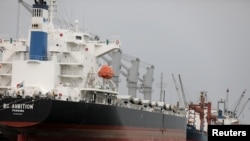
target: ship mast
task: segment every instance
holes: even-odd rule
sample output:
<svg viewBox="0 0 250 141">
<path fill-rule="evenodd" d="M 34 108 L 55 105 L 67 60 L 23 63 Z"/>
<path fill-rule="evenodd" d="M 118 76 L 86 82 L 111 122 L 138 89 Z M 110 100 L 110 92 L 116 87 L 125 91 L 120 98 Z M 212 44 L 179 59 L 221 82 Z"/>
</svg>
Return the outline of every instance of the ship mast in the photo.
<svg viewBox="0 0 250 141">
<path fill-rule="evenodd" d="M 53 21 L 54 17 L 54 13 L 57 11 L 56 7 L 57 9 L 56 0 L 49 0 L 49 5 L 48 3 L 49 8 L 48 11 L 49 17 L 48 21 L 49 20 L 48 26 L 49 30 L 52 29 L 54 29 Z"/>
<path fill-rule="evenodd" d="M 162 97 L 163 89 L 163 73 L 161 73 L 161 77 L 160 86 L 160 100 L 158 101 L 162 101 Z"/>
<path fill-rule="evenodd" d="M 225 112 L 229 113 L 228 112 L 228 106 L 229 100 L 228 102 L 229 93 L 229 89 L 227 89 L 226 93 L 227 91 L 226 96 L 226 107 Z"/>
<path fill-rule="evenodd" d="M 16 39 L 20 38 L 19 37 L 19 33 L 20 21 L 20 4 L 18 4 L 17 17 L 17 21 L 16 34 Z"/>
<path fill-rule="evenodd" d="M 48 9 L 49 15 L 49 22 L 52 23 L 53 23 L 54 15 L 54 14 L 57 10 L 56 7 L 57 9 L 56 0 L 50 0 L 48 6 L 49 4 L 49 11 Z"/>
<path fill-rule="evenodd" d="M 165 83 L 163 81 L 163 73 L 161 73 L 160 87 L 160 97 L 159 101 L 161 101 L 165 102 L 165 90 L 163 90 Z"/>
</svg>

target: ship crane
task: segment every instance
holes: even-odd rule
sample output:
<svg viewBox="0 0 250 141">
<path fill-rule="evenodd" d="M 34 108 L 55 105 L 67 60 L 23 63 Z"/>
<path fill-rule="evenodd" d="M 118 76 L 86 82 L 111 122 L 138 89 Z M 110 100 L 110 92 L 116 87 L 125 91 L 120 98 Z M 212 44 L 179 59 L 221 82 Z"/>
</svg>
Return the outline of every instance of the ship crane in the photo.
<svg viewBox="0 0 250 141">
<path fill-rule="evenodd" d="M 177 84 L 173 73 L 172 76 L 175 86 L 179 100 L 180 100 L 180 102 L 181 104 L 182 102 L 184 106 L 184 103 L 182 100 L 181 96 L 178 85 Z"/>
<path fill-rule="evenodd" d="M 150 67 L 146 67 L 147 71 L 146 74 L 143 75 L 141 79 L 139 76 L 139 68 L 140 60 L 137 58 L 130 59 L 132 58 L 123 54 L 122 54 L 121 50 L 118 51 L 112 51 L 114 52 L 108 54 L 111 59 L 106 58 L 106 56 L 101 56 L 102 59 L 111 65 L 115 73 L 113 78 L 112 79 L 117 86 L 118 88 L 119 82 L 119 74 L 121 74 L 126 78 L 127 82 L 128 92 L 132 97 L 136 97 L 138 88 L 139 88 L 140 88 L 140 92 L 142 92 L 145 100 L 151 100 L 152 89 L 153 77 L 154 66 L 152 64 Z M 131 63 L 130 68 L 121 61 L 124 60 Z M 138 87 L 137 83 L 138 81 L 142 83 L 140 86 L 141 87 Z"/>
<path fill-rule="evenodd" d="M 247 104 L 250 100 L 250 98 L 248 98 L 243 105 L 238 115 L 236 116 L 239 117 L 245 108 Z"/>
<path fill-rule="evenodd" d="M 151 100 L 152 91 L 153 79 L 154 66 L 152 65 L 148 66 L 150 67 L 146 67 L 146 74 L 144 74 L 142 80 L 139 76 L 139 80 L 142 84 L 141 85 L 141 91 L 144 95 L 144 99 L 147 100 Z"/>
<path fill-rule="evenodd" d="M 127 61 L 131 63 L 131 67 L 130 68 L 128 67 L 123 63 L 121 63 L 121 69 L 124 69 L 125 71 L 122 70 L 120 71 L 121 73 L 127 80 L 128 91 L 131 96 L 136 97 L 136 92 L 138 89 L 139 88 L 141 93 L 143 93 L 145 101 L 146 100 L 151 100 L 152 90 L 153 77 L 154 67 L 155 66 L 151 65 L 148 67 L 146 67 L 146 74 L 143 75 L 142 78 L 138 75 L 140 74 L 139 72 L 140 60 L 137 58 L 131 59 L 131 57 L 127 56 L 124 54 L 123 53 L 122 59 Z M 137 83 L 138 81 L 142 84 L 138 87 Z"/>
<path fill-rule="evenodd" d="M 121 65 L 123 69 L 124 68 L 127 72 L 128 73 L 124 73 L 126 72 L 122 73 L 126 78 L 127 80 L 128 94 L 132 96 L 132 97 L 136 97 L 137 85 L 137 84 L 139 73 L 138 74 L 139 68 L 139 64 L 140 60 L 137 58 L 134 60 L 129 61 L 131 62 L 131 67 L 129 68 L 127 67 L 123 64 Z"/>
<path fill-rule="evenodd" d="M 236 106 L 234 108 L 233 113 L 232 111 L 233 117 L 235 117 L 240 104 L 245 94 L 246 90 L 246 88 L 242 93 L 237 103 L 236 102 Z"/>
<path fill-rule="evenodd" d="M 180 74 L 177 76 L 179 76 L 180 86 L 181 86 L 182 94 L 184 105 L 184 107 L 188 107 L 188 103 L 186 97 L 186 95 L 185 95 L 183 86 Z"/>
<path fill-rule="evenodd" d="M 19 3 L 24 6 L 25 9 L 30 13 L 32 13 L 32 6 L 26 2 L 25 2 L 22 0 L 18 0 Z"/>
</svg>

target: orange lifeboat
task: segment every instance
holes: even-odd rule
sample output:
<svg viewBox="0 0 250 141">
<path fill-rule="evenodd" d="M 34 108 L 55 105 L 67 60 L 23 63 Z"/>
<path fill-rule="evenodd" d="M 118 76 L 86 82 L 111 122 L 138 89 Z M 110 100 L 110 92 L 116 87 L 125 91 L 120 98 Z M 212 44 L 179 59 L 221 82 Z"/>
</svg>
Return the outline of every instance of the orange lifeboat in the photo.
<svg viewBox="0 0 250 141">
<path fill-rule="evenodd" d="M 104 65 L 100 68 L 100 69 L 98 73 L 98 76 L 106 79 L 110 79 L 114 76 L 114 72 L 112 68 L 110 67 L 112 66 Z"/>
</svg>

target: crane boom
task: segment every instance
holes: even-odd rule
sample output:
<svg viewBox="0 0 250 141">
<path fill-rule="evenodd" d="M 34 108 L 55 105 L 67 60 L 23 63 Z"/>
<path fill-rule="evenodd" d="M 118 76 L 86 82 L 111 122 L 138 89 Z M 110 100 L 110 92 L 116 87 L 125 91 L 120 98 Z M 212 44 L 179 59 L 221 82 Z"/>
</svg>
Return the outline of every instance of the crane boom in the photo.
<svg viewBox="0 0 250 141">
<path fill-rule="evenodd" d="M 250 100 L 250 98 L 248 98 L 243 105 L 242 108 L 239 113 L 238 116 L 239 117 L 245 108 L 247 104 Z"/>
<path fill-rule="evenodd" d="M 184 107 L 185 106 L 182 100 L 181 95 L 179 90 L 179 86 L 178 88 L 175 78 L 173 73 L 172 76 L 175 86 L 179 100 L 180 100 L 180 103 L 183 103 Z"/>
<path fill-rule="evenodd" d="M 179 75 L 179 79 L 182 92 L 183 102 L 184 100 L 184 106 L 187 107 L 188 105 L 184 91 L 184 90 L 181 78 L 180 73 Z"/>
<path fill-rule="evenodd" d="M 27 3 L 22 0 L 18 0 L 19 3 L 25 7 L 25 9 L 31 13 L 32 13 L 32 6 L 31 5 Z"/>
<path fill-rule="evenodd" d="M 233 114 L 236 115 L 236 113 L 241 102 L 245 94 L 246 90 L 246 88 L 242 93 L 237 103 L 236 104 L 235 108 L 234 109 Z"/>
</svg>

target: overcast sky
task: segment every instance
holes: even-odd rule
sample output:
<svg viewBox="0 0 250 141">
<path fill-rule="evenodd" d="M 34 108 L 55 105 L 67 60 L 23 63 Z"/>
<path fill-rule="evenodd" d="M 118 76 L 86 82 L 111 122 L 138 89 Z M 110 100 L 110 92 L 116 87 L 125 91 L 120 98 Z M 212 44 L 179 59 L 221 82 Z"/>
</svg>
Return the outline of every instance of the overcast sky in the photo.
<svg viewBox="0 0 250 141">
<path fill-rule="evenodd" d="M 230 89 L 229 96 L 229 108 L 233 108 L 243 91 L 246 89 L 246 93 L 242 105 L 250 95 L 250 0 L 123 0 L 60 0 L 58 7 L 58 16 L 72 23 L 75 19 L 79 21 L 79 25 L 93 33 L 100 35 L 100 38 L 104 40 L 115 36 L 119 36 L 121 40 L 123 53 L 139 58 L 144 63 L 154 65 L 155 69 L 154 74 L 154 87 L 153 100 L 159 100 L 161 72 L 163 74 L 164 89 L 166 92 L 166 101 L 169 103 L 175 103 L 177 98 L 178 99 L 171 74 L 174 73 L 177 81 L 180 73 L 186 95 L 189 101 L 197 102 L 201 91 L 207 91 L 208 98 L 216 109 L 218 99 L 226 97 L 226 89 Z M 18 0 L 1 0 L 0 5 L 0 19 L 1 17 L 0 35 L 8 35 L 12 37 L 16 37 Z M 30 15 L 21 5 L 19 36 L 27 37 L 27 31 L 30 24 Z M 250 123 L 250 115 L 248 114 L 250 110 L 250 101 L 241 116 L 244 122 Z M 34 0 L 26 0 L 28 3 L 32 4 Z"/>
</svg>

